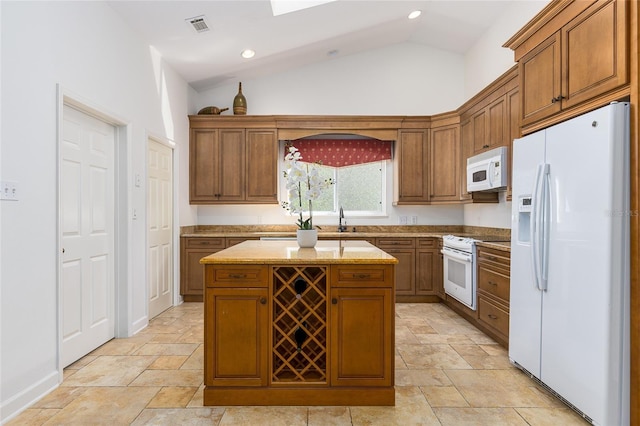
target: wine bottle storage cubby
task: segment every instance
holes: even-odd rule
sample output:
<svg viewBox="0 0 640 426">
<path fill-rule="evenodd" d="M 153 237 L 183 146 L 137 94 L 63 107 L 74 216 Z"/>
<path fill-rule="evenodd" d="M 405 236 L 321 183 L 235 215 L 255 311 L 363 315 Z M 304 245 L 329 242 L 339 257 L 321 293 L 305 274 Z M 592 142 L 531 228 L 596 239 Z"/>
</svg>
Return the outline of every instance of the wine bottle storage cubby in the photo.
<svg viewBox="0 0 640 426">
<path fill-rule="evenodd" d="M 284 266 L 273 268 L 273 326 L 272 383 L 327 383 L 326 367 L 327 363 L 327 267 L 317 266 Z"/>
</svg>

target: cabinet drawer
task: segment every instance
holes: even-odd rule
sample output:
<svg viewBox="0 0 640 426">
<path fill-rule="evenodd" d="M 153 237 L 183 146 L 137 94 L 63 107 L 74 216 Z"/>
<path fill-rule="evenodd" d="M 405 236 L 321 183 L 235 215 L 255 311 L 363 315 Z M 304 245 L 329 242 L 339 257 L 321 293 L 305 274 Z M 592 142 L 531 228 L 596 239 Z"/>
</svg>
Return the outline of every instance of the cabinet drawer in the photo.
<svg viewBox="0 0 640 426">
<path fill-rule="evenodd" d="M 331 266 L 331 287 L 392 287 L 393 281 L 393 265 L 355 265 L 351 266 L 347 265 Z"/>
<path fill-rule="evenodd" d="M 436 238 L 420 238 L 418 239 L 417 240 L 417 248 L 437 248 L 438 246 L 438 239 Z"/>
<path fill-rule="evenodd" d="M 509 269 L 510 267 L 510 252 L 494 249 L 483 247 L 478 247 L 477 252 L 478 258 L 478 262 L 481 263 L 495 264 L 496 266 Z"/>
<path fill-rule="evenodd" d="M 494 329 L 498 332 L 506 337 L 509 332 L 509 314 L 506 309 L 501 307 L 490 299 L 480 296 L 478 299 L 478 318 L 481 322 Z"/>
<path fill-rule="evenodd" d="M 491 294 L 507 302 L 509 301 L 510 287 L 510 277 L 497 270 L 494 270 L 484 264 L 479 264 L 478 269 L 478 288 Z"/>
<path fill-rule="evenodd" d="M 220 249 L 225 248 L 225 238 L 186 238 L 185 244 L 187 248 L 206 248 L 204 247 L 218 248 Z"/>
<path fill-rule="evenodd" d="M 388 238 L 382 237 L 384 238 L 376 238 L 376 246 L 382 249 L 389 248 L 389 249 L 394 248 L 415 248 L 415 238 Z"/>
<path fill-rule="evenodd" d="M 268 287 L 268 266 L 241 265 L 226 265 L 222 266 L 214 265 L 206 265 L 205 274 L 205 283 L 206 287 Z"/>
</svg>

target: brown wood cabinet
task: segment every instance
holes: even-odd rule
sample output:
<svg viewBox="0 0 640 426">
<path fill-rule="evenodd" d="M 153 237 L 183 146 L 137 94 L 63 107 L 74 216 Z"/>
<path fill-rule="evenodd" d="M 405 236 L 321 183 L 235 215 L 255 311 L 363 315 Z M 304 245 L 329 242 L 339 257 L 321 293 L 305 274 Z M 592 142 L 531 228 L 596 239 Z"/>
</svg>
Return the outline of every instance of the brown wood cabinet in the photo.
<svg viewBox="0 0 640 426">
<path fill-rule="evenodd" d="M 394 322 L 393 267 L 386 265 L 331 265 L 330 311 L 331 315 L 331 385 L 355 387 L 361 386 L 388 387 L 394 384 L 393 370 L 394 354 L 393 350 L 395 333 Z"/>
<path fill-rule="evenodd" d="M 399 130 L 396 148 L 398 199 L 398 204 L 424 204 L 429 202 L 429 189 L 428 172 L 429 168 L 428 143 L 429 131 L 424 129 Z"/>
<path fill-rule="evenodd" d="M 393 405 L 395 401 L 394 382 L 395 342 L 394 319 L 394 264 L 298 264 L 266 265 L 246 264 L 242 260 L 240 264 L 205 264 L 205 376 L 204 405 Z M 295 286 L 300 279 L 305 282 L 304 288 Z"/>
<path fill-rule="evenodd" d="M 278 143 L 275 129 L 205 128 L 192 128 L 190 139 L 190 203 L 195 204 L 235 203 L 277 203 L 277 161 Z"/>
<path fill-rule="evenodd" d="M 566 111 L 559 119 L 565 119 L 594 108 L 597 104 L 588 104 L 592 99 L 602 97 L 597 103 L 602 104 L 620 98 L 625 93 L 616 93 L 617 89 L 629 85 L 628 50 L 628 14 L 629 2 L 624 0 L 597 0 L 599 1 L 552 2 L 504 45 L 515 50 L 515 58 L 518 63 L 521 95 L 521 112 L 522 126 L 532 131 L 549 123 L 533 126 L 533 124 Z"/>
<path fill-rule="evenodd" d="M 416 284 L 415 295 L 439 295 L 439 288 L 442 287 L 442 259 L 439 244 L 440 238 L 417 238 L 416 261 Z"/>
<path fill-rule="evenodd" d="M 430 156 L 430 203 L 447 202 L 460 202 L 460 163 L 459 159 L 460 153 L 460 127 L 458 123 L 431 128 L 431 133 Z"/>
<path fill-rule="evenodd" d="M 506 347 L 508 345 L 509 325 L 510 266 L 510 252 L 479 246 L 477 250 L 478 261 L 477 268 L 477 296 L 478 300 L 477 317 L 480 327 Z"/>
<path fill-rule="evenodd" d="M 222 250 L 226 247 L 225 238 L 219 237 L 211 238 L 199 237 L 187 238 L 183 237 L 180 241 L 181 250 L 180 271 L 180 292 L 185 302 L 203 302 L 204 269 L 199 262 L 201 258 L 218 251 Z"/>
<path fill-rule="evenodd" d="M 507 180 L 508 181 L 506 198 L 510 202 L 512 195 L 512 169 L 513 147 L 513 140 L 521 137 L 520 122 L 520 94 L 519 87 L 510 90 L 506 95 L 506 100 L 507 110 L 506 114 L 507 118 L 508 130 L 507 174 L 508 176 Z"/>
<path fill-rule="evenodd" d="M 231 237 L 227 238 L 221 237 L 182 237 L 180 240 L 180 292 L 185 302 L 203 302 L 204 274 L 204 268 L 199 262 L 201 258 L 246 240 L 259 238 L 248 238 L 244 237 L 240 238 Z"/>
<path fill-rule="evenodd" d="M 205 313 L 205 335 L 209 338 L 205 339 L 205 386 L 266 386 L 268 376 L 269 316 L 268 295 L 268 268 L 264 266 L 225 266 L 207 269 L 206 282 Z"/>
<path fill-rule="evenodd" d="M 400 238 L 382 237 L 384 238 L 377 238 L 375 245 L 379 248 L 398 259 L 398 263 L 395 269 L 396 295 L 416 295 L 416 249 L 415 251 L 416 243 L 415 238 L 400 237 Z"/>
<path fill-rule="evenodd" d="M 494 192 L 480 192 L 468 193 L 466 188 L 467 184 L 467 159 L 482 152 L 502 146 L 511 147 L 514 135 L 519 135 L 519 103 L 514 103 L 518 98 L 518 67 L 514 66 L 459 109 L 460 115 L 460 150 L 461 154 L 459 158 L 460 176 L 460 192 L 459 199 L 466 202 L 482 203 L 483 202 L 494 203 L 498 202 L 498 194 Z M 512 154 L 510 148 L 507 153 L 508 162 L 510 162 Z M 508 189 L 510 186 L 511 177 L 508 173 Z M 514 121 L 514 113 L 518 119 Z"/>
</svg>

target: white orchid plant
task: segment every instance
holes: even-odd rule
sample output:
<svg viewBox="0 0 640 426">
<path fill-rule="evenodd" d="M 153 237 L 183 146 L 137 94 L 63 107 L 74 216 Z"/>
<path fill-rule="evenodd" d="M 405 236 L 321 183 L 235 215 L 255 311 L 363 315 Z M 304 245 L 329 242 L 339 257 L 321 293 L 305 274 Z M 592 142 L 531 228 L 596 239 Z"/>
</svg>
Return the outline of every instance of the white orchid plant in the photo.
<svg viewBox="0 0 640 426">
<path fill-rule="evenodd" d="M 309 230 L 314 229 L 313 222 L 313 201 L 317 200 L 321 195 L 323 190 L 334 183 L 331 179 L 322 179 L 317 169 L 314 164 L 302 163 L 302 157 L 298 149 L 292 145 L 288 145 L 284 148 L 287 152 L 285 159 L 286 169 L 284 172 L 289 201 L 282 201 L 282 207 L 286 209 L 292 214 L 299 214 L 297 225 L 300 230 Z M 305 220 L 302 213 L 306 210 L 310 216 Z"/>
</svg>

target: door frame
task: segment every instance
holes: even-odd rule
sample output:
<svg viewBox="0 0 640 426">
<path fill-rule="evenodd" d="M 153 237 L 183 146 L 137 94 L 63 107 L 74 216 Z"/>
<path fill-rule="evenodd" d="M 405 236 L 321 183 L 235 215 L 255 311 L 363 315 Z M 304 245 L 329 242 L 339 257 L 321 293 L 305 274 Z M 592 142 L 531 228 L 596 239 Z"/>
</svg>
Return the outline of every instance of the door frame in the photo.
<svg viewBox="0 0 640 426">
<path fill-rule="evenodd" d="M 129 249 L 132 245 L 131 226 L 128 211 L 131 204 L 129 186 L 129 160 L 131 156 L 132 127 L 130 121 L 122 118 L 102 107 L 72 92 L 58 84 L 57 89 L 57 124 L 56 147 L 57 162 L 56 169 L 56 202 L 57 212 L 56 247 L 56 271 L 57 345 L 56 350 L 59 378 L 59 383 L 63 382 L 63 370 L 61 354 L 63 335 L 62 326 L 63 322 L 61 305 L 62 277 L 62 238 L 61 173 L 63 130 L 63 107 L 67 105 L 115 127 L 114 166 L 114 203 L 115 207 L 114 240 L 114 319 L 115 337 L 127 337 L 130 333 L 129 325 L 131 316 L 130 308 L 131 278 L 132 274 L 129 263 L 130 256 Z"/>
<path fill-rule="evenodd" d="M 180 295 L 179 280 L 179 251 L 178 249 L 180 241 L 179 229 L 177 225 L 178 217 L 178 190 L 176 177 L 178 172 L 178 151 L 176 148 L 176 143 L 166 138 L 147 131 L 145 141 L 145 164 L 144 168 L 145 182 L 145 221 L 145 271 L 146 278 L 145 282 L 146 314 L 147 320 L 150 320 L 149 313 L 149 282 L 150 277 L 148 273 L 150 262 L 148 252 L 149 241 L 148 218 L 148 198 L 149 194 L 148 181 L 149 175 L 148 164 L 149 142 L 153 141 L 163 145 L 171 149 L 172 153 L 172 221 L 171 225 L 172 245 L 172 251 L 171 255 L 172 263 L 172 306 L 176 306 L 182 303 L 182 296 Z"/>
</svg>

